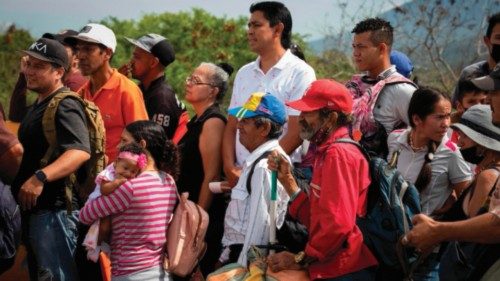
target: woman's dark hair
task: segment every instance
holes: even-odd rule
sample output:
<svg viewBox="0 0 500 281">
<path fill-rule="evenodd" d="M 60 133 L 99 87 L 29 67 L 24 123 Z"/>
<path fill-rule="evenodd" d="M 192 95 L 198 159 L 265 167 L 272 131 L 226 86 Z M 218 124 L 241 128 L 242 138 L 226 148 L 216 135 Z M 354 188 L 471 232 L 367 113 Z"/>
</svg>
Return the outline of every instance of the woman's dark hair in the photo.
<svg viewBox="0 0 500 281">
<path fill-rule="evenodd" d="M 162 126 L 152 121 L 144 120 L 136 121 L 127 125 L 125 129 L 129 132 L 136 142 L 143 140 L 147 143 L 145 148 L 153 158 L 158 169 L 166 172 L 176 179 L 179 173 L 179 154 L 176 146 L 172 141 L 168 140 L 167 136 Z"/>
<path fill-rule="evenodd" d="M 145 149 L 137 143 L 135 142 L 133 143 L 126 144 L 120 147 L 119 152 L 130 152 L 134 154 L 140 155 L 142 153 L 146 153 Z"/>
<path fill-rule="evenodd" d="M 450 98 L 443 92 L 437 89 L 429 87 L 421 87 L 414 92 L 410 101 L 408 109 L 408 117 L 410 125 L 414 129 L 415 125 L 413 121 L 413 116 L 416 115 L 423 121 L 426 117 L 434 112 L 436 104 L 443 99 L 450 101 Z"/>
<path fill-rule="evenodd" d="M 436 89 L 428 87 L 422 87 L 415 91 L 410 101 L 408 112 L 408 116 L 411 128 L 415 128 L 415 125 L 413 121 L 413 116 L 416 115 L 422 120 L 434 112 L 436 104 L 443 99 L 450 100 L 446 94 Z M 420 193 L 427 187 L 431 180 L 432 176 L 432 168 L 431 163 L 434 157 L 434 154 L 440 143 L 430 140 L 427 145 L 427 153 L 425 157 L 424 163 L 414 184 Z M 411 132 L 408 136 L 410 143 Z"/>
<path fill-rule="evenodd" d="M 306 62 L 305 56 L 301 48 L 298 44 L 293 43 L 290 47 L 289 50 L 290 48 L 291 53 L 300 59 Z"/>
</svg>

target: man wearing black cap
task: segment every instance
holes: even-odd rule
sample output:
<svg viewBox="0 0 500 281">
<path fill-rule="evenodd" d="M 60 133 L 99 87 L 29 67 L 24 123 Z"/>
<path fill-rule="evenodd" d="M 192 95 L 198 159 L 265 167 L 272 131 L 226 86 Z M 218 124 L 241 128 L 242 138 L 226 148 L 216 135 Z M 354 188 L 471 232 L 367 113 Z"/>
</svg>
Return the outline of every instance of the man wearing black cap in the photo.
<svg viewBox="0 0 500 281">
<path fill-rule="evenodd" d="M 162 126 L 170 139 L 172 139 L 178 126 L 186 126 L 187 122 L 189 118 L 185 106 L 177 97 L 171 86 L 167 83 L 165 75 L 165 68 L 175 60 L 175 54 L 173 48 L 166 38 L 160 35 L 154 34 L 147 34 L 136 40 L 128 38 L 126 38 L 129 42 L 135 46 L 131 62 L 119 70 L 124 74 L 130 71 L 133 78 L 137 79 L 141 82 L 139 86 L 143 94 L 146 108 L 149 118 Z"/>
<path fill-rule="evenodd" d="M 78 62 L 74 48 L 63 42 L 69 36 L 75 35 L 78 33 L 73 30 L 65 30 L 56 34 L 46 33 L 41 37 L 46 38 L 53 39 L 63 44 L 67 52 L 69 60 L 69 68 L 63 79 L 63 84 L 71 90 L 76 92 L 87 80 L 81 73 L 77 66 Z M 26 98 L 27 89 L 25 73 L 27 59 L 28 59 L 27 55 L 21 58 L 21 69 L 18 80 L 13 91 L 10 102 L 9 113 L 9 120 L 16 122 L 20 122 L 25 115 L 28 109 Z"/>
<path fill-rule="evenodd" d="M 90 145 L 85 112 L 80 103 L 73 99 L 63 99 L 58 106 L 55 117 L 58 157 L 49 160 L 48 165 L 42 167 L 41 162 L 49 146 L 44 135 L 42 121 L 44 113 L 55 94 L 69 90 L 63 86 L 62 80 L 68 68 L 69 60 L 64 46 L 56 40 L 41 38 L 35 42 L 24 52 L 28 57 L 25 74 L 28 88 L 38 94 L 38 98 L 29 109 L 20 126 L 18 134 L 19 139 L 25 150 L 19 171 L 13 183 L 13 192 L 23 211 L 23 237 L 28 253 L 28 262 L 31 280 L 77 280 L 76 267 L 73 258 L 77 240 L 78 202 L 75 191 L 68 202 L 66 196 L 66 182 L 70 174 L 74 172 L 86 161 L 90 158 Z"/>
<path fill-rule="evenodd" d="M 500 64 L 498 64 L 491 72 L 490 74 L 482 77 L 476 78 L 471 80 L 478 88 L 482 90 L 487 91 L 487 98 L 491 107 L 492 113 L 492 121 L 495 126 L 500 127 Z"/>
</svg>

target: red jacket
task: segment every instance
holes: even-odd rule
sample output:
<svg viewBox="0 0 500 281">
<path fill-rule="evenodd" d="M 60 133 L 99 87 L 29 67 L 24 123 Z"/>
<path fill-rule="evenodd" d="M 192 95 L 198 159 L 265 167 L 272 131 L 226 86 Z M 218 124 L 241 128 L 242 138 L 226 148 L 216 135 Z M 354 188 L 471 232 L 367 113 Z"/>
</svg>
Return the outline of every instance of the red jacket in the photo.
<svg viewBox="0 0 500 281">
<path fill-rule="evenodd" d="M 291 204 L 289 210 L 292 216 L 300 220 L 307 228 L 309 232 L 309 240 L 306 246 L 305 253 L 309 256 L 319 259 L 308 267 L 311 280 L 337 277 L 377 265 L 376 259 L 364 243 L 362 233 L 356 225 L 356 217 L 366 215 L 366 200 L 368 188 L 370 182 L 368 162 L 361 152 L 355 145 L 343 143 L 333 143 L 336 139 L 349 137 L 347 127 L 341 127 L 332 133 L 324 143 L 319 144 L 314 159 L 313 175 L 311 183 L 311 189 L 309 197 L 303 191 Z"/>
</svg>

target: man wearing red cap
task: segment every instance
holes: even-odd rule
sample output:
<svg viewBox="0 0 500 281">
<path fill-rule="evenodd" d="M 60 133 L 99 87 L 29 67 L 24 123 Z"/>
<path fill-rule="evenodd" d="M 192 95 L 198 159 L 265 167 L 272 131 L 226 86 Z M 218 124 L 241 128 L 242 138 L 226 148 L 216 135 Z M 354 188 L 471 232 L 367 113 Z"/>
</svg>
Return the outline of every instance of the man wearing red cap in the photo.
<svg viewBox="0 0 500 281">
<path fill-rule="evenodd" d="M 356 217 L 366 215 L 368 187 L 370 183 L 368 161 L 356 145 L 343 142 L 350 140 L 348 129 L 350 123 L 353 103 L 350 93 L 344 85 L 332 80 L 319 80 L 312 83 L 301 100 L 286 103 L 288 106 L 300 111 L 299 121 L 301 138 L 307 140 L 317 146 L 309 195 L 299 189 L 291 173 L 291 165 L 277 153 L 273 152 L 269 158 L 269 169 L 278 171 L 278 178 L 290 196 L 289 213 L 308 228 L 309 238 L 305 250 L 295 255 L 289 252 L 282 252 L 267 258 L 272 271 L 304 268 L 308 269 L 311 280 L 373 280 L 375 275 L 374 266 L 378 263 L 363 241 L 363 236 L 356 224 Z"/>
</svg>

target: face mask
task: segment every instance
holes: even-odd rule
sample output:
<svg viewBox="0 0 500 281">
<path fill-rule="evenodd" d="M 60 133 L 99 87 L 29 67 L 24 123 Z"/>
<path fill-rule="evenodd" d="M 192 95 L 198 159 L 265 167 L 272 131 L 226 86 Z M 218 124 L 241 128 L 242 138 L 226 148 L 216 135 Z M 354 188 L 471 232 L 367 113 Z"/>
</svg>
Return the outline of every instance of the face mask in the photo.
<svg viewBox="0 0 500 281">
<path fill-rule="evenodd" d="M 499 63 L 500 61 L 500 44 L 492 44 L 491 56 L 496 63 Z"/>
<path fill-rule="evenodd" d="M 476 165 L 480 163 L 484 158 L 484 155 L 478 155 L 477 152 L 477 147 L 475 146 L 472 147 L 464 149 L 460 149 L 460 151 L 465 161 Z"/>
</svg>

